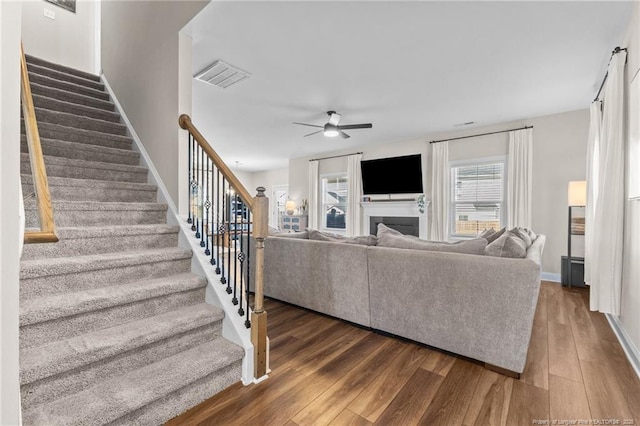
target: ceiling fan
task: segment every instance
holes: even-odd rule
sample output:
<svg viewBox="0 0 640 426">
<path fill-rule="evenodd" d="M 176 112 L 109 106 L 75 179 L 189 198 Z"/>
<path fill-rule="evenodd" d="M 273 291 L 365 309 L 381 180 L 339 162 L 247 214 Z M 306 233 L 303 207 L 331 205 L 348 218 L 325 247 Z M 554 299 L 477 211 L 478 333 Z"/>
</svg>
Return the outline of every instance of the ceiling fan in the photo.
<svg viewBox="0 0 640 426">
<path fill-rule="evenodd" d="M 322 132 L 327 137 L 333 137 L 340 136 L 345 139 L 351 137 L 342 130 L 349 130 L 358 129 L 373 128 L 371 123 L 360 124 L 338 125 L 342 116 L 334 111 L 328 111 L 329 121 L 323 126 L 311 124 L 295 122 L 293 124 L 301 125 L 319 128 L 322 129 L 303 136 L 306 137 Z"/>
</svg>

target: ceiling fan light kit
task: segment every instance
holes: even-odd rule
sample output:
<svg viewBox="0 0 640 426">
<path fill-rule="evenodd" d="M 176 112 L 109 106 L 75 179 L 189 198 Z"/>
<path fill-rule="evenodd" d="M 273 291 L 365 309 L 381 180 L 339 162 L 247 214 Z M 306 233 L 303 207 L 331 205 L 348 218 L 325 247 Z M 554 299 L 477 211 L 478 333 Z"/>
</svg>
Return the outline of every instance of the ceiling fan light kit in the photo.
<svg viewBox="0 0 640 426">
<path fill-rule="evenodd" d="M 370 123 L 343 125 L 338 125 L 342 116 L 334 111 L 328 111 L 329 121 L 323 126 L 305 123 L 293 122 L 293 124 L 320 128 L 322 129 L 303 136 L 306 137 L 322 132 L 325 137 L 333 137 L 340 136 L 345 139 L 351 137 L 342 130 L 348 130 L 372 128 L 372 124 Z"/>
</svg>

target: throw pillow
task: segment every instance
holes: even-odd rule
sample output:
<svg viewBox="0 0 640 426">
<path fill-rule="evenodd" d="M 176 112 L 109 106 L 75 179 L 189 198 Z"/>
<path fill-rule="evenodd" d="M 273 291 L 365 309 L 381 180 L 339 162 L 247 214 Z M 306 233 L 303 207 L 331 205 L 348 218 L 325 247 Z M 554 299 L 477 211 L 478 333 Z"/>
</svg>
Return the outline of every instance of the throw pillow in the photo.
<svg viewBox="0 0 640 426">
<path fill-rule="evenodd" d="M 531 239 L 533 243 L 537 238 L 537 234 L 532 230 L 528 228 L 523 228 L 527 233 Z"/>
<path fill-rule="evenodd" d="M 331 242 L 337 242 L 349 244 L 356 244 L 360 245 L 373 246 L 377 245 L 377 237 L 372 235 L 367 236 L 363 236 L 347 237 L 337 234 L 325 232 L 320 231 L 311 229 L 307 229 L 310 240 L 322 241 Z"/>
<path fill-rule="evenodd" d="M 377 236 L 379 237 L 382 235 L 396 235 L 400 236 L 404 235 L 400 232 L 387 226 L 382 223 L 379 223 L 377 227 Z"/>
<path fill-rule="evenodd" d="M 510 230 L 509 233 L 510 233 L 524 241 L 527 248 L 531 246 L 532 242 L 531 238 L 524 228 L 518 227 Z"/>
<path fill-rule="evenodd" d="M 488 242 L 488 244 L 490 244 L 496 240 L 506 232 L 506 227 L 504 227 L 497 231 L 496 231 L 492 234 L 483 238 L 486 238 Z"/>
<path fill-rule="evenodd" d="M 523 240 L 510 233 L 505 233 L 493 242 L 488 244 L 484 250 L 484 255 L 499 257 L 520 258 L 524 258 L 526 255 L 526 246 Z"/>
<path fill-rule="evenodd" d="M 488 240 L 489 237 L 496 233 L 496 230 L 492 228 L 488 229 L 483 230 L 479 236 L 480 238 L 484 238 Z"/>
<path fill-rule="evenodd" d="M 468 254 L 482 255 L 487 244 L 487 240 L 483 238 L 478 238 L 471 240 L 460 241 L 453 243 L 422 240 L 411 236 L 388 234 L 383 233 L 378 239 L 378 246 L 395 248 L 445 252 Z"/>
</svg>

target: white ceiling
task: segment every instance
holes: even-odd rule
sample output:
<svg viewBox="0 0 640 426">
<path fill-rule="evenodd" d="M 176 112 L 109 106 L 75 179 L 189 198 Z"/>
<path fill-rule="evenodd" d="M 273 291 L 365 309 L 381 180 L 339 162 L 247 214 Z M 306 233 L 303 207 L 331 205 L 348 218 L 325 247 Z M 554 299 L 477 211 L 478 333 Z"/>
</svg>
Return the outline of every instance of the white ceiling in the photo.
<svg viewBox="0 0 640 426">
<path fill-rule="evenodd" d="M 476 127 L 588 107 L 600 85 L 612 49 L 620 43 L 631 14 L 631 2 L 363 2 L 240 2 L 212 1 L 191 23 L 187 31 L 193 38 L 193 75 L 219 59 L 250 73 L 253 77 L 225 90 L 193 80 L 193 121 L 229 165 L 239 161 L 244 172 L 286 167 L 289 158 L 334 151 L 342 148 L 407 140 L 456 129 L 454 125 L 475 120 Z M 373 122 L 373 129 L 348 131 L 351 139 L 327 138 L 320 134 L 304 138 L 314 128 L 292 125 L 294 121 L 324 125 L 327 110 L 335 110 L 343 115 L 341 124 Z"/>
</svg>

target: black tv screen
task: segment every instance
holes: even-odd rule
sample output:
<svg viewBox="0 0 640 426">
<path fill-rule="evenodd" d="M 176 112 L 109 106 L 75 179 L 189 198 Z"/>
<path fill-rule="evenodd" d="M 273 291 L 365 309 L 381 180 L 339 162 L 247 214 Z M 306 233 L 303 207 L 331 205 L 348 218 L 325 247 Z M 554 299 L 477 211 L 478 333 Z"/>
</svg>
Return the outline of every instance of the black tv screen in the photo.
<svg viewBox="0 0 640 426">
<path fill-rule="evenodd" d="M 421 158 L 420 154 L 413 155 L 362 161 L 361 162 L 363 189 L 363 195 L 394 194 L 417 194 L 423 192 Z"/>
</svg>

